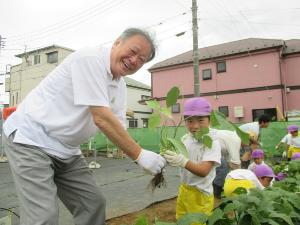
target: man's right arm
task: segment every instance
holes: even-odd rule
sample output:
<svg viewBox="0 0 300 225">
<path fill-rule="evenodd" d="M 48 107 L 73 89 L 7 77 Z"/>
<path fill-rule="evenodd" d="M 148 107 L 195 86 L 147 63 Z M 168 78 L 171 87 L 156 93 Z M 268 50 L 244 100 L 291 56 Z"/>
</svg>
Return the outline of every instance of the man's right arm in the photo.
<svg viewBox="0 0 300 225">
<path fill-rule="evenodd" d="M 111 143 L 112 142 L 118 147 L 126 153 L 129 157 L 137 162 L 141 166 L 146 170 L 153 174 L 159 173 L 166 163 L 165 159 L 161 156 L 153 152 L 142 149 L 130 136 L 126 130 L 122 126 L 118 119 L 108 107 L 100 106 L 90 106 L 90 111 L 93 117 L 95 125 L 110 139 Z"/>
</svg>

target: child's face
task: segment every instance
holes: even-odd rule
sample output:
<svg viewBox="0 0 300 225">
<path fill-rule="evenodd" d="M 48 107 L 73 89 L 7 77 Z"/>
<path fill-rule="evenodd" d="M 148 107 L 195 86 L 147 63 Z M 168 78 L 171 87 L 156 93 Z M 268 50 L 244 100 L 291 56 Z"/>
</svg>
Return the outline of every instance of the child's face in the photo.
<svg viewBox="0 0 300 225">
<path fill-rule="evenodd" d="M 207 116 L 199 117 L 201 116 L 193 116 L 191 117 L 190 117 L 185 120 L 186 126 L 189 131 L 189 132 L 194 133 L 201 129 L 205 128 L 209 128 L 210 122 L 209 117 Z"/>
<path fill-rule="evenodd" d="M 265 187 L 269 187 L 271 183 L 271 181 L 274 179 L 271 177 L 261 177 L 263 178 L 258 178 L 261 184 Z"/>
<path fill-rule="evenodd" d="M 262 163 L 263 159 L 264 158 L 253 158 L 253 161 L 256 162 L 254 163 L 258 165 Z"/>
</svg>

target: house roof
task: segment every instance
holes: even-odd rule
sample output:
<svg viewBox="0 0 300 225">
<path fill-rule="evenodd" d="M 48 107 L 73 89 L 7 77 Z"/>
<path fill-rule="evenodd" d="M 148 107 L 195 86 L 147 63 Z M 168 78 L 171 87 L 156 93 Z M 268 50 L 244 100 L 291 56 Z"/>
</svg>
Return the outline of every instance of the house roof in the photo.
<svg viewBox="0 0 300 225">
<path fill-rule="evenodd" d="M 211 46 L 202 48 L 199 48 L 199 60 L 205 60 L 213 58 L 217 58 L 232 55 L 266 49 L 272 48 L 279 47 L 283 46 L 284 41 L 280 39 L 269 39 L 251 38 L 246 39 L 225 43 Z M 182 64 L 189 63 L 193 61 L 193 52 L 192 50 L 176 56 L 155 64 L 151 67 L 150 67 L 149 71 L 165 67 Z"/>
<path fill-rule="evenodd" d="M 283 51 L 283 53 L 284 55 L 291 54 L 295 53 L 300 52 L 300 39 L 289 39 L 291 40 L 286 40 L 285 43 L 286 47 Z"/>
<path fill-rule="evenodd" d="M 141 82 L 135 80 L 128 77 L 124 77 L 124 79 L 126 83 L 127 86 L 130 86 L 139 88 L 144 89 L 151 90 L 151 87 Z"/>
<path fill-rule="evenodd" d="M 48 46 L 36 49 L 30 51 L 15 55 L 15 56 L 20 58 L 24 56 L 25 55 L 33 54 L 33 53 L 47 50 L 53 48 L 57 48 L 64 49 L 70 51 L 74 52 L 73 51 L 75 50 L 69 48 L 57 45 L 51 45 L 49 46 Z"/>
</svg>

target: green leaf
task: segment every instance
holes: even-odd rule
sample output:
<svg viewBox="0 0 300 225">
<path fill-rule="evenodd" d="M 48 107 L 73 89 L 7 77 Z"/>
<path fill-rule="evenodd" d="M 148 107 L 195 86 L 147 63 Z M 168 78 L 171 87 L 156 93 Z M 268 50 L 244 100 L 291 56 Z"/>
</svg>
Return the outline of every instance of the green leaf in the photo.
<svg viewBox="0 0 300 225">
<path fill-rule="evenodd" d="M 279 218 L 283 220 L 290 225 L 294 225 L 294 224 L 289 216 L 286 215 L 281 213 L 275 212 L 273 214 L 272 212 L 269 216 L 272 218 Z"/>
<path fill-rule="evenodd" d="M 159 110 L 160 109 L 160 105 L 158 101 L 156 100 L 149 100 L 151 101 L 146 101 L 146 103 L 148 106 L 148 107 Z"/>
<path fill-rule="evenodd" d="M 212 142 L 213 144 L 212 138 L 208 135 L 204 135 L 203 138 L 203 144 L 207 147 L 211 149 L 212 147 Z"/>
<path fill-rule="evenodd" d="M 184 155 L 184 156 L 188 158 L 188 154 L 187 150 L 185 146 L 181 141 L 174 138 L 167 138 L 167 140 L 171 143 L 173 147 L 176 152 L 176 153 L 180 153 Z"/>
<path fill-rule="evenodd" d="M 199 129 L 197 132 L 196 131 L 194 135 L 195 139 L 202 142 L 203 140 L 203 135 L 208 134 L 209 132 L 209 128 L 203 128 Z"/>
<path fill-rule="evenodd" d="M 209 217 L 208 220 L 208 224 L 211 225 L 215 224 L 217 221 L 223 218 L 224 213 L 220 208 L 216 208 L 213 212 Z"/>
<path fill-rule="evenodd" d="M 180 92 L 179 88 L 175 86 L 176 87 L 172 87 L 167 94 L 166 101 L 166 105 L 167 107 L 171 107 L 171 106 L 176 104 L 178 97 L 180 93 Z"/>
<path fill-rule="evenodd" d="M 215 112 L 215 110 L 213 110 L 210 116 L 210 125 L 213 127 L 219 127 L 220 125 L 220 123 Z"/>
<path fill-rule="evenodd" d="M 246 189 L 242 187 L 239 187 L 237 188 L 232 192 L 238 195 L 245 194 L 249 193 L 248 192 L 247 189 Z"/>
<path fill-rule="evenodd" d="M 249 145 L 249 134 L 243 131 L 237 126 L 233 124 L 234 127 L 238 136 L 240 137 L 243 144 L 248 145 Z"/>
<path fill-rule="evenodd" d="M 206 214 L 200 213 L 189 213 L 181 217 L 180 218 L 177 222 L 178 225 L 188 225 L 192 224 L 205 223 L 207 221 L 208 217 Z"/>
<path fill-rule="evenodd" d="M 168 108 L 165 107 L 161 108 L 161 113 L 170 118 L 172 118 L 172 115 L 171 108 Z"/>
<path fill-rule="evenodd" d="M 148 225 L 148 221 L 146 216 L 145 215 L 141 215 L 141 217 L 140 215 L 136 221 L 135 221 L 134 225 Z"/>
<path fill-rule="evenodd" d="M 152 114 L 151 114 L 149 118 L 149 128 L 154 128 L 159 127 L 161 122 L 160 118 L 160 114 L 156 113 Z"/>
</svg>

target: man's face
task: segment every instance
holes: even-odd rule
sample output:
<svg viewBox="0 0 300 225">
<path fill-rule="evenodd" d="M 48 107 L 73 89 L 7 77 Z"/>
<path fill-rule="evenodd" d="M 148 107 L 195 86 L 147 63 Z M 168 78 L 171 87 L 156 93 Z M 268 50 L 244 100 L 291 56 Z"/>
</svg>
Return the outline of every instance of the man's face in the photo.
<svg viewBox="0 0 300 225">
<path fill-rule="evenodd" d="M 262 122 L 260 125 L 261 128 L 267 128 L 269 126 L 269 122 Z"/>
<path fill-rule="evenodd" d="M 140 69 L 147 61 L 151 53 L 151 46 L 149 42 L 146 38 L 141 35 L 135 35 L 123 41 L 121 38 L 117 39 L 113 45 L 112 48 L 110 59 L 111 60 L 110 65 L 111 71 L 113 75 L 114 79 L 116 79 L 122 76 L 129 75 L 134 73 Z"/>
<path fill-rule="evenodd" d="M 187 129 L 193 134 L 199 130 L 204 128 L 208 128 L 210 123 L 209 117 L 205 116 L 202 117 L 198 116 L 194 116 L 187 118 L 185 121 Z"/>
</svg>

